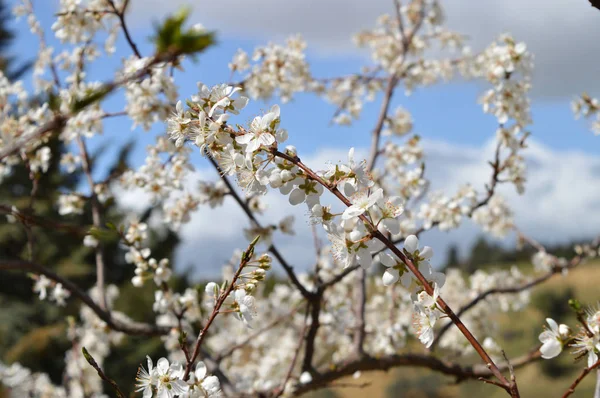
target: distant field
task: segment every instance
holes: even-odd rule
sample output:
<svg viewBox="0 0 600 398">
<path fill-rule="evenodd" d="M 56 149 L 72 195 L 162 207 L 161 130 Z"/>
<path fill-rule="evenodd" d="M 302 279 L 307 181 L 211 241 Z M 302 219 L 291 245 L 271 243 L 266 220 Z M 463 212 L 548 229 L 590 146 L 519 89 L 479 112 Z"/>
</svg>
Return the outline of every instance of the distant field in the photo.
<svg viewBox="0 0 600 398">
<path fill-rule="evenodd" d="M 533 304 L 523 312 L 499 316 L 502 332 L 497 341 L 506 351 L 509 356 L 516 356 L 535 346 L 538 342 L 537 337 L 542 329 L 548 306 L 551 305 L 550 295 L 558 297 L 554 308 L 563 304 L 567 312 L 559 319 L 563 323 L 568 323 L 572 328 L 576 325 L 571 312 L 567 309 L 565 297 L 574 296 L 586 305 L 596 305 L 600 299 L 600 262 L 590 262 L 573 270 L 566 276 L 556 276 L 541 286 L 533 290 L 532 298 Z M 453 385 L 453 378 L 438 375 L 432 371 L 401 368 L 387 372 L 375 372 L 363 373 L 360 379 L 360 383 L 371 382 L 366 388 L 338 388 L 306 395 L 306 398 L 346 397 L 351 398 L 401 398 L 484 397 L 507 397 L 506 393 L 496 387 L 476 381 Z M 574 356 L 569 352 L 563 352 L 558 359 L 547 361 L 542 360 L 516 371 L 517 380 L 522 397 L 560 397 L 586 364 L 585 360 L 573 364 Z M 596 378 L 593 373 L 587 377 L 571 397 L 592 398 Z M 356 383 L 356 380 L 348 379 L 347 383 Z M 472 358 L 474 363 L 478 358 Z M 542 366 L 548 371 L 543 371 Z"/>
</svg>

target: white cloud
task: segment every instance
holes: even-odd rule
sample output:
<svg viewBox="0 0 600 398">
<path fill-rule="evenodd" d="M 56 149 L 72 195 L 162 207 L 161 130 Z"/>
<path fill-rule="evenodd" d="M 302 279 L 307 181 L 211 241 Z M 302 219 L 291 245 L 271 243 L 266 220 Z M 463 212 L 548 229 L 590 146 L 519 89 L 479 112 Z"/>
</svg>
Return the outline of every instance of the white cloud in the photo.
<svg viewBox="0 0 600 398">
<path fill-rule="evenodd" d="M 585 90 L 594 91 L 600 87 L 600 50 L 596 40 L 600 35 L 600 11 L 592 8 L 587 0 L 566 2 L 559 0 L 515 0 L 493 1 L 451 0 L 442 3 L 447 13 L 448 27 L 470 36 L 473 48 L 481 49 L 500 33 L 511 32 L 520 40 L 526 41 L 536 57 L 537 70 L 534 81 L 534 94 L 555 97 L 571 96 Z M 362 29 L 373 26 L 377 17 L 392 10 L 392 0 L 365 1 L 361 0 L 226 0 L 207 2 L 194 2 L 187 0 L 147 0 L 133 2 L 131 16 L 138 25 L 163 16 L 165 12 L 173 11 L 186 3 L 194 7 L 194 19 L 213 29 L 217 29 L 223 36 L 265 41 L 282 38 L 299 32 L 308 40 L 309 48 L 315 49 L 322 55 L 345 54 L 354 50 L 351 41 L 352 35 Z"/>
<path fill-rule="evenodd" d="M 597 227 L 600 222 L 600 215 L 597 211 L 596 199 L 600 193 L 600 157 L 588 155 L 577 151 L 558 151 L 542 145 L 531 139 L 525 154 L 528 165 L 526 192 L 519 196 L 511 185 L 500 185 L 499 193 L 506 197 L 515 213 L 515 218 L 520 228 L 534 237 L 546 242 L 567 241 L 575 238 L 590 237 L 597 233 Z M 481 188 L 489 181 L 491 169 L 486 162 L 493 157 L 494 144 L 490 142 L 482 148 L 471 148 L 437 142 L 425 141 L 424 147 L 428 157 L 428 175 L 432 181 L 432 185 L 450 193 L 456 190 L 461 182 L 471 182 L 475 188 Z"/>
<path fill-rule="evenodd" d="M 573 151 L 560 152 L 541 145 L 532 140 L 526 154 L 529 169 L 527 189 L 524 195 L 519 196 L 511 185 L 501 185 L 499 190 L 508 200 L 515 212 L 517 223 L 521 230 L 542 242 L 565 242 L 579 238 L 591 238 L 598 233 L 597 227 L 600 223 L 600 214 L 597 210 L 597 199 L 600 194 L 600 157 Z M 203 205 L 193 216 L 192 220 L 180 229 L 182 242 L 178 251 L 176 264 L 183 268 L 192 266 L 196 275 L 217 276 L 221 267 L 230 257 L 236 248 L 243 248 L 248 244 L 241 230 L 249 225 L 249 221 L 232 199 L 228 198 L 223 207 L 213 209 Z M 463 184 L 468 182 L 481 191 L 490 177 L 490 168 L 487 163 L 493 156 L 494 144 L 490 142 L 482 147 L 466 147 L 439 141 L 425 140 L 423 144 L 427 155 L 427 176 L 432 180 L 432 190 L 441 190 L 451 195 Z M 284 254 L 297 269 L 305 269 L 313 264 L 314 256 L 313 237 L 306 213 L 306 205 L 291 206 L 285 197 L 276 191 L 267 193 L 265 200 L 269 207 L 261 221 L 275 223 L 291 213 L 296 217 L 296 236 L 291 237 L 275 233 L 275 242 Z M 470 246 L 480 229 L 469 222 L 457 230 L 448 232 L 430 231 L 422 238 L 437 251 L 434 265 L 441 264 L 445 261 L 445 251 L 450 244 L 457 243 L 464 249 Z M 322 169 L 328 161 L 346 161 L 348 152 L 337 149 L 324 149 L 302 159 L 306 164 L 316 169 Z M 141 198 L 137 193 L 121 196 L 123 203 L 139 203 Z M 215 179 L 216 175 L 209 169 L 202 169 L 199 174 L 203 178 Z M 367 150 L 357 150 L 357 160 L 365 156 Z M 335 198 L 323 198 L 323 203 L 335 203 Z"/>
</svg>

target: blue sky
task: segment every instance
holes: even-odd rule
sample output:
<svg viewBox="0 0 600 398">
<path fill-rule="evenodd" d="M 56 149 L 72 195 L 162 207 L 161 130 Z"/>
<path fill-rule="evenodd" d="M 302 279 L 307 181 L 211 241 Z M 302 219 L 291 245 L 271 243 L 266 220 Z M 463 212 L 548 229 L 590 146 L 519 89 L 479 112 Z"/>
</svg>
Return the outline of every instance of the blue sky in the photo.
<svg viewBox="0 0 600 398">
<path fill-rule="evenodd" d="M 589 164 L 597 168 L 586 177 L 595 178 L 600 166 L 598 155 L 599 139 L 590 132 L 586 121 L 574 121 L 570 108 L 570 100 L 579 93 L 583 77 L 596 75 L 595 70 L 575 54 L 571 64 L 553 62 L 554 51 L 560 48 L 572 49 L 558 40 L 549 52 L 539 30 L 532 29 L 531 40 L 540 51 L 533 81 L 542 88 L 535 90 L 532 104 L 533 124 L 530 129 L 535 147 L 531 150 L 534 160 L 545 167 L 544 172 L 534 171 L 537 180 L 528 197 L 518 197 L 508 191 L 515 203 L 517 214 L 525 219 L 524 230 L 541 234 L 543 239 L 556 241 L 588 236 L 592 229 L 573 226 L 573 217 L 581 217 L 582 205 L 571 198 L 578 194 L 587 209 L 598 210 L 590 196 L 599 192 L 586 189 L 599 181 L 582 181 L 581 168 Z M 446 189 L 450 195 L 459 182 L 469 181 L 480 188 L 484 182 L 476 173 L 479 169 L 487 172 L 485 158 L 479 159 L 478 155 L 484 153 L 497 128 L 495 117 L 483 113 L 477 99 L 486 87 L 484 83 L 459 81 L 418 89 L 408 98 L 399 89 L 392 106 L 401 105 L 411 112 L 415 124 L 414 131 L 427 140 L 428 155 L 434 167 L 429 170 L 435 188 Z M 297 147 L 301 156 L 320 160 L 323 154 L 337 148 L 342 160 L 349 146 L 365 151 L 368 146 L 380 99 L 365 105 L 362 118 L 351 127 L 332 126 L 329 122 L 336 108 L 311 94 L 298 94 L 291 103 L 282 105 L 282 125 L 289 130 L 289 143 Z M 210 85 L 230 81 L 230 74 L 227 65 L 238 47 L 251 53 L 254 47 L 273 41 L 282 41 L 288 26 L 278 27 L 276 23 L 252 26 L 253 14 L 248 16 L 248 30 L 212 16 L 213 4 L 193 14 L 194 21 L 217 30 L 218 44 L 202 55 L 197 64 L 185 63 L 185 72 L 175 72 L 182 100 L 195 93 L 198 80 Z M 368 60 L 364 53 L 352 52 L 329 31 L 320 32 L 321 27 L 311 15 L 298 29 L 308 37 L 308 58 L 314 75 L 320 77 L 340 76 L 358 71 Z M 133 138 L 139 144 L 132 157 L 133 164 L 140 165 L 145 157 L 144 145 L 153 143 L 156 135 L 164 133 L 164 125 L 157 123 L 149 134 L 138 129 L 132 132 L 130 120 L 119 118 L 106 122 L 104 136 L 90 140 L 91 149 L 97 148 L 104 143 L 122 144 Z M 166 5 L 154 0 L 147 0 L 147 7 L 131 16 L 132 34 L 142 53 L 150 56 L 153 47 L 148 39 L 152 32 L 150 21 L 161 19 L 164 14 L 183 1 L 175 0 Z M 90 79 L 111 80 L 122 59 L 132 52 L 120 36 L 116 55 L 96 61 L 88 71 Z M 26 60 L 36 56 L 37 38 L 29 33 L 26 22 L 22 20 L 14 26 L 18 36 L 12 51 L 19 59 Z M 433 232 L 430 239 L 436 242 L 441 251 L 450 243 L 460 242 L 464 249 L 479 231 L 468 224 L 454 235 Z M 55 11 L 55 1 L 33 1 L 50 45 L 60 48 L 50 29 Z M 227 254 L 232 247 L 239 246 L 239 232 L 233 231 L 216 242 L 212 237 L 206 238 L 211 247 L 222 247 Z M 268 103 L 253 102 L 240 116 L 239 122 L 246 122 L 278 101 Z M 504 23 L 494 35 L 510 28 L 519 31 L 526 23 L 521 23 L 519 14 L 496 18 Z M 457 165 L 466 163 L 470 166 L 449 176 L 438 171 L 454 166 L 436 161 L 449 154 L 457 160 Z M 297 242 L 309 239 L 309 228 L 302 227 L 298 239 L 283 238 L 283 246 L 291 254 L 297 253 Z M 551 189 L 547 204 L 533 210 L 523 205 Z M 117 93 L 106 101 L 106 110 L 121 110 L 124 104 L 122 96 Z M 215 221 L 224 214 L 202 210 L 203 223 Z M 200 249 L 184 245 L 182 258 L 194 258 Z M 186 235 L 191 243 L 200 238 L 196 228 L 188 227 Z M 277 202 L 272 211 L 282 216 L 291 210 Z M 557 210 L 561 213 L 560 224 L 545 223 Z M 546 232 L 554 225 L 567 231 L 560 236 Z M 565 198 L 565 190 L 569 190 L 569 181 L 581 188 Z M 244 10 L 236 13 L 232 7 L 229 19 L 244 18 Z M 209 255 L 213 261 L 224 261 L 230 254 Z M 592 79 L 589 88 L 593 94 L 600 79 Z M 194 162 L 202 169 L 205 165 L 198 154 Z M 390 1 L 376 5 L 387 12 Z M 109 152 L 99 165 L 106 165 L 112 156 Z M 507 6 L 520 7 L 516 0 L 508 0 Z M 294 214 L 303 219 L 305 211 L 296 209 Z M 579 40 L 583 50 L 593 45 Z M 583 26 L 589 19 L 586 13 L 582 22 L 573 22 Z M 480 41 L 476 31 L 465 32 Z M 560 181 L 550 177 L 557 174 L 563 175 Z M 346 25 L 359 24 L 354 20 L 348 20 Z M 287 24 L 296 27 L 296 19 Z M 535 213 L 543 208 L 549 208 L 544 212 Z M 204 13 L 209 20 L 201 19 Z M 317 45 L 312 46 L 311 36 Z M 280 3 L 270 3 L 276 8 Z M 555 168 L 559 161 L 565 163 Z M 600 56 L 600 46 L 596 50 Z"/>
</svg>

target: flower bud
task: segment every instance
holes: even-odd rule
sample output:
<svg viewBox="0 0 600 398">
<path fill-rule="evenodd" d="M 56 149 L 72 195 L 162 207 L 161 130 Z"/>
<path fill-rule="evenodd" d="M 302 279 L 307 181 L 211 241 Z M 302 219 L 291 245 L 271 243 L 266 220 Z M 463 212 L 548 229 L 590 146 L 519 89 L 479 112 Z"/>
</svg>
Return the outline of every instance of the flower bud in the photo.
<svg viewBox="0 0 600 398">
<path fill-rule="evenodd" d="M 218 285 L 214 282 L 209 282 L 205 287 L 205 293 L 212 296 L 216 296 L 218 293 L 219 289 Z"/>
<path fill-rule="evenodd" d="M 143 286 L 143 279 L 141 276 L 137 275 L 133 277 L 131 281 L 134 287 L 139 287 Z"/>
<path fill-rule="evenodd" d="M 283 181 L 287 182 L 292 180 L 295 178 L 293 174 L 290 170 L 282 170 L 281 173 L 281 177 Z"/>
<path fill-rule="evenodd" d="M 297 151 L 296 147 L 295 147 L 291 145 L 287 145 L 285 149 L 287 155 L 291 156 L 292 157 L 296 157 L 297 155 Z"/>
</svg>

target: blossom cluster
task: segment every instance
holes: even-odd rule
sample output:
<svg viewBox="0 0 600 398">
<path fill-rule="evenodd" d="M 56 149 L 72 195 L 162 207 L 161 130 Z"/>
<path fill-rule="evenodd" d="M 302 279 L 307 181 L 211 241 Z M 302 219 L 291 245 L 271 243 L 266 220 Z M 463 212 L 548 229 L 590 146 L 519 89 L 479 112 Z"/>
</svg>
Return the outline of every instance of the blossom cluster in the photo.
<svg viewBox="0 0 600 398">
<path fill-rule="evenodd" d="M 539 335 L 539 339 L 542 344 L 540 351 L 544 359 L 550 359 L 559 355 L 566 346 L 573 348 L 573 353 L 580 357 L 587 356 L 587 368 L 591 367 L 599 361 L 600 347 L 600 311 L 596 308 L 588 308 L 585 312 L 581 311 L 581 316 L 578 318 L 581 323 L 577 334 L 568 326 L 564 324 L 559 324 L 551 318 L 547 318 L 548 327 Z"/>
<path fill-rule="evenodd" d="M 42 300 L 48 299 L 52 301 L 56 302 L 57 305 L 62 306 L 66 305 L 66 299 L 70 296 L 70 292 L 66 289 L 65 289 L 61 283 L 57 283 L 48 278 L 44 274 L 40 275 L 31 275 L 35 282 L 33 287 L 33 291 L 39 295 L 39 299 Z M 48 289 L 51 289 L 50 294 L 48 294 Z"/>
<path fill-rule="evenodd" d="M 600 103 L 597 99 L 592 97 L 585 93 L 584 93 L 572 101 L 572 110 L 576 118 L 578 118 L 582 116 L 587 119 L 596 117 L 595 119 L 591 124 L 591 129 L 596 135 L 600 134 Z"/>
<path fill-rule="evenodd" d="M 318 84 L 314 82 L 304 52 L 306 45 L 305 41 L 298 35 L 287 39 L 285 46 L 272 43 L 266 46 L 256 48 L 251 58 L 245 51 L 239 49 L 234 56 L 229 66 L 232 72 L 244 73 L 243 81 L 238 84 L 243 87 L 244 91 L 254 99 L 267 99 L 272 97 L 276 91 L 282 102 L 289 102 L 293 97 L 294 93 L 315 89 Z"/>
<path fill-rule="evenodd" d="M 204 362 L 201 361 L 197 363 L 194 371 L 188 381 L 183 380 L 185 373 L 182 364 L 175 362 L 169 363 L 169 360 L 165 358 L 160 358 L 155 367 L 150 357 L 147 357 L 147 369 L 142 368 L 138 371 L 137 382 L 137 391 L 143 391 L 143 398 L 151 398 L 156 391 L 156 396 L 160 398 L 171 398 L 175 397 L 188 398 L 210 398 L 222 396 L 219 380 L 216 376 L 211 375 L 207 375 L 207 368 Z"/>
</svg>

